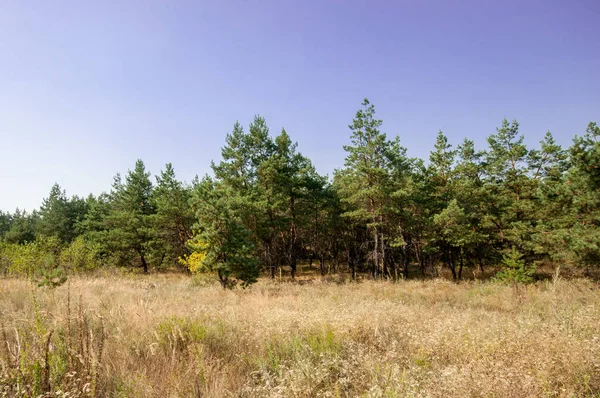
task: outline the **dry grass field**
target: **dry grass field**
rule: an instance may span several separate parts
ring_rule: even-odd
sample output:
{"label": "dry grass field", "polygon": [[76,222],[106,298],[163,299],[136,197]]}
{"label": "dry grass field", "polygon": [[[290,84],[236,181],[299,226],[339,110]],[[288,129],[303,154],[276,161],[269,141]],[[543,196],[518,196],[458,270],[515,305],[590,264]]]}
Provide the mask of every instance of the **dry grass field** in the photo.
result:
{"label": "dry grass field", "polygon": [[217,397],[543,397],[600,396],[600,287],[590,280],[550,280],[518,288],[486,282],[466,282],[457,284],[442,280],[427,281],[339,283],[317,279],[303,283],[261,281],[249,289],[226,290],[209,283],[199,284],[184,275],[74,277],[53,291],[35,288],[26,280],[0,279],[0,396]]}

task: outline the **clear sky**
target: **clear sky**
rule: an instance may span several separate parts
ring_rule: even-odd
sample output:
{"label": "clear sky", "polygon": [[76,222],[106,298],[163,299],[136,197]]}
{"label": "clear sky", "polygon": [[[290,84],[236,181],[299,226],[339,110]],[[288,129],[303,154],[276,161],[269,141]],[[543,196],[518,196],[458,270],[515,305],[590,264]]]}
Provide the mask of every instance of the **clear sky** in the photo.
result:
{"label": "clear sky", "polygon": [[211,159],[218,160],[225,136],[237,119],[246,127],[256,113],[265,116],[274,135],[284,127],[322,174],[342,166],[345,155],[341,146],[349,142],[349,125],[364,96],[369,98],[384,121],[383,131],[391,137],[399,134],[410,156],[427,157],[439,128],[457,145],[466,135],[482,146],[504,117],[518,120],[529,144],[537,143],[549,129],[565,147],[593,120],[600,121],[600,0],[475,0],[351,1],[318,0],[112,1],[35,1],[1,0],[0,5],[0,209],[37,208],[56,180],[70,194],[85,195],[109,190],[114,174],[133,168],[136,158],[142,158],[151,172],[157,174],[166,162],[172,162],[180,179],[189,181],[194,175],[208,172]]}

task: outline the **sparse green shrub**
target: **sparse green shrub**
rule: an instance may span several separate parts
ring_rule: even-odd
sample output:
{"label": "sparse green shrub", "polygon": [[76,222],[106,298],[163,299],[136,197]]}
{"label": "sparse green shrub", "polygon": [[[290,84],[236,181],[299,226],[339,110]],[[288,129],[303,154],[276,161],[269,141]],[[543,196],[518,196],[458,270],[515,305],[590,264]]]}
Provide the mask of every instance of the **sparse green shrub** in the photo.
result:
{"label": "sparse green shrub", "polygon": [[90,243],[85,241],[83,237],[79,236],[67,247],[60,252],[60,262],[63,266],[75,271],[87,271],[99,268],[101,264],[98,258],[98,251],[97,247]]}
{"label": "sparse green shrub", "polygon": [[38,287],[47,287],[53,289],[64,284],[67,280],[67,276],[66,271],[61,267],[57,267],[59,268],[42,269],[36,279]]}
{"label": "sparse green shrub", "polygon": [[523,260],[523,256],[513,245],[511,252],[503,256],[503,262],[502,260],[503,269],[497,273],[495,279],[502,282],[525,283],[530,283],[534,281],[534,277],[536,270],[535,264],[528,264]]}
{"label": "sparse green shrub", "polygon": [[189,345],[202,342],[207,337],[207,327],[199,321],[181,317],[171,317],[157,324],[156,331],[159,345],[169,351],[183,351],[187,349]]}
{"label": "sparse green shrub", "polygon": [[67,313],[63,323],[57,324],[53,322],[52,317],[40,308],[34,290],[32,298],[34,311],[31,319],[25,319],[17,326],[9,330],[0,324],[0,396],[29,396],[34,397],[65,396],[95,396],[102,369],[101,365],[106,337],[102,321],[97,321],[84,312],[80,302],[78,314],[71,315],[70,298],[68,298]]}
{"label": "sparse green shrub", "polygon": [[259,357],[255,361],[258,367],[267,371],[277,374],[284,365],[304,360],[307,358],[316,363],[320,362],[323,356],[332,357],[336,357],[340,355],[342,351],[342,342],[331,328],[327,327],[323,329],[310,330],[296,334],[288,335],[276,335],[266,344],[264,353]]}

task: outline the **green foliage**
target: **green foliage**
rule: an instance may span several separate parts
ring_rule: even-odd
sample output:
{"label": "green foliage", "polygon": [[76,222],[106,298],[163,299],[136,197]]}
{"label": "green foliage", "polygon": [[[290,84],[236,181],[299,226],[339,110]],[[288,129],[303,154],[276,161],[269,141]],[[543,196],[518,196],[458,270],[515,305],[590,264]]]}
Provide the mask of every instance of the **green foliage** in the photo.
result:
{"label": "green foliage", "polygon": [[72,314],[69,309],[64,322],[57,323],[57,319],[51,316],[37,301],[35,292],[32,294],[34,312],[31,319],[24,319],[19,326],[9,331],[0,324],[0,344],[5,348],[0,350],[0,396],[15,396],[39,397],[62,396],[96,396],[96,388],[103,369],[103,350],[106,337],[103,323],[94,319],[83,312],[79,303],[80,310],[78,315]]}
{"label": "green foliage", "polygon": [[63,268],[59,267],[55,267],[51,268],[41,268],[36,279],[37,285],[39,287],[47,287],[53,289],[60,286],[66,282],[68,278],[66,272]]}
{"label": "green foliage", "polygon": [[333,180],[318,174],[310,159],[302,154],[286,129],[273,136],[265,119],[257,114],[246,130],[237,121],[226,138],[220,162],[211,164],[215,179],[194,180],[193,187],[177,180],[173,166],[168,162],[153,184],[142,160],[123,178],[116,174],[111,192],[85,198],[70,197],[55,183],[38,211],[0,212],[0,272],[6,275],[27,275],[45,280],[60,280],[60,269],[71,272],[90,270],[106,265],[143,267],[144,271],[180,264],[192,273],[215,272],[224,286],[253,284],[262,268],[273,278],[284,271],[295,278],[299,261],[319,261],[321,274],[347,266],[352,273],[368,271],[374,279],[408,277],[408,267],[418,263],[422,274],[437,276],[441,264],[448,267],[456,280],[461,279],[463,266],[475,267],[484,274],[484,266],[499,264],[512,247],[517,247],[521,258],[512,260],[498,278],[526,279],[530,268],[518,265],[550,261],[566,265],[596,267],[600,261],[600,128],[595,122],[565,151],[548,131],[536,149],[527,148],[517,121],[505,120],[487,139],[487,149],[477,151],[473,140],[466,139],[456,148],[440,130],[427,160],[408,158],[399,138],[389,139],[382,131],[383,121],[377,118],[374,106],[366,98],[350,123],[350,144],[343,147],[347,154],[343,168],[335,171]]}
{"label": "green foliage", "polygon": [[25,275],[30,277],[43,285],[56,286],[64,282],[63,278],[70,272],[86,271],[98,268],[100,264],[97,255],[97,249],[91,244],[85,241],[83,237],[79,236],[68,246],[64,247],[56,237],[39,237],[35,242],[20,244],[0,243],[0,273],[14,276]]}
{"label": "green foliage", "polygon": [[156,177],[157,183],[152,196],[152,203],[157,212],[151,216],[151,221],[153,233],[151,246],[153,257],[161,265],[170,265],[177,264],[178,259],[188,253],[186,242],[192,237],[192,227],[195,218],[189,203],[191,195],[191,189],[185,186],[177,180],[172,166],[169,162],[160,175]]}
{"label": "green foliage", "polygon": [[190,345],[200,343],[206,338],[210,331],[207,325],[199,320],[193,320],[183,317],[170,317],[160,322],[156,328],[156,333],[159,345],[171,352],[175,350],[184,351]]}
{"label": "green foliage", "polygon": [[438,230],[438,237],[442,239],[453,247],[462,248],[466,247],[474,243],[477,237],[471,226],[467,217],[463,209],[458,204],[456,199],[452,199],[446,208],[441,212],[433,216],[433,222]]}
{"label": "green foliage", "polygon": [[523,255],[513,246],[510,252],[504,256],[502,261],[503,269],[496,274],[496,279],[503,282],[522,283],[529,283],[533,282],[536,269],[535,265],[526,263],[523,259]]}
{"label": "green foliage", "polygon": [[376,278],[395,273],[387,269],[385,259],[386,246],[390,243],[402,246],[406,244],[403,233],[402,202],[393,200],[403,196],[397,192],[405,187],[410,167],[404,148],[400,146],[399,139],[391,141],[380,130],[383,120],[375,119],[375,107],[366,98],[362,104],[363,108],[358,110],[352,123],[349,127],[352,132],[351,137],[352,145],[343,146],[346,152],[345,169],[336,172],[336,186],[341,200],[347,204],[347,211],[343,213],[344,217],[368,229],[372,238],[369,245],[371,250],[372,275]]}
{"label": "green foliage", "polygon": [[9,243],[18,243],[20,244],[35,241],[36,235],[36,226],[39,219],[37,212],[27,213],[28,212],[17,209],[10,219],[10,228],[4,235],[4,240]]}
{"label": "green foliage", "polygon": [[150,267],[148,257],[152,249],[151,243],[155,233],[152,222],[152,218],[156,211],[152,201],[152,184],[143,162],[138,160],[134,169],[128,172],[124,184],[119,175],[115,177],[111,194],[109,209],[103,222],[105,231],[102,235],[102,240],[107,251],[111,251],[117,257],[121,263],[131,263],[137,258],[144,272],[148,272]]}
{"label": "green foliage", "polygon": [[6,234],[7,234],[11,227],[12,221],[12,216],[9,212],[5,212],[1,210],[0,211],[0,241],[4,240]]}
{"label": "green foliage", "polygon": [[49,197],[44,200],[39,213],[39,220],[37,224],[37,233],[43,236],[58,238],[61,243],[69,243],[75,239],[78,235],[78,225],[84,218],[87,211],[86,202],[76,196],[69,200],[64,192],[58,184],[54,184],[50,192]]}
{"label": "green foliage", "polygon": [[96,269],[100,267],[101,263],[99,259],[99,251],[98,246],[91,242],[86,241],[83,236],[78,236],[72,243],[61,251],[59,259],[61,264],[65,267],[73,271],[88,271]]}
{"label": "green foliage", "polygon": [[229,287],[236,282],[230,278],[234,278],[242,282],[242,286],[247,286],[255,282],[258,276],[258,262],[254,254],[254,246],[250,238],[250,233],[243,223],[240,217],[239,203],[233,191],[223,184],[217,183],[207,177],[195,186],[193,199],[198,220],[196,237],[191,240],[188,244],[191,250],[206,254],[199,268],[203,271],[216,273],[223,287]]}
{"label": "green foliage", "polygon": [[44,238],[40,237],[35,242],[20,244],[4,244],[0,245],[0,261],[2,261],[3,267],[6,274],[17,276],[18,275],[25,275],[35,278],[45,271],[50,270],[58,266],[57,261],[57,257],[60,252],[60,244],[56,238]]}

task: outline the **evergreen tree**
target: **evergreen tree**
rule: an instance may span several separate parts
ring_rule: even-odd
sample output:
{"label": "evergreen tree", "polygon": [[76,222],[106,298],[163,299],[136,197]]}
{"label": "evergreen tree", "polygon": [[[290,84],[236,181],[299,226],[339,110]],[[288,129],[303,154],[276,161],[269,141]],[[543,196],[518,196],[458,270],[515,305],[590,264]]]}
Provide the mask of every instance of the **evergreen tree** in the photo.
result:
{"label": "evergreen tree", "polygon": [[291,272],[292,279],[295,275],[297,266],[297,259],[300,247],[299,242],[305,236],[310,224],[311,213],[309,200],[312,195],[319,195],[323,187],[323,181],[317,174],[310,160],[296,151],[297,144],[292,142],[286,131],[282,130],[281,134],[275,140],[276,149],[274,154],[260,165],[260,180],[266,183],[261,186],[270,187],[271,204],[273,200],[279,209],[279,236],[282,240],[282,244]]}
{"label": "evergreen tree", "polygon": [[39,217],[36,211],[30,213],[20,210],[17,208],[15,212],[12,216],[10,227],[10,229],[6,232],[5,237],[6,242],[11,243],[17,243],[21,244],[35,241],[36,237],[37,224],[39,219]]}
{"label": "evergreen tree", "polygon": [[447,263],[451,271],[454,280],[461,280],[465,259],[465,255],[476,241],[477,235],[471,226],[468,218],[465,213],[464,209],[459,206],[456,199],[452,199],[446,208],[434,216],[433,222],[437,236],[437,240],[441,242],[441,247],[444,252]]}
{"label": "evergreen tree", "polygon": [[366,98],[362,103],[363,109],[358,110],[352,123],[349,127],[352,132],[351,137],[352,145],[344,146],[344,150],[348,153],[345,162],[346,169],[337,175],[339,191],[341,199],[350,205],[350,209],[343,215],[366,226],[371,234],[371,249],[372,273],[374,278],[384,277],[385,255],[385,247],[384,226],[386,221],[387,209],[390,203],[391,194],[394,190],[393,183],[391,177],[393,168],[397,161],[395,157],[401,148],[397,142],[393,144],[387,140],[386,135],[379,130],[383,121],[375,118],[375,109]]}
{"label": "evergreen tree", "polygon": [[79,224],[85,217],[87,210],[85,201],[75,196],[68,200],[65,192],[56,182],[51,189],[48,198],[45,198],[39,212],[39,221],[37,225],[38,233],[43,236],[58,238],[63,244],[67,244],[73,241],[79,234]]}
{"label": "evergreen tree", "polygon": [[143,160],[137,160],[134,170],[128,172],[124,184],[118,174],[115,178],[111,195],[111,203],[110,210],[106,217],[106,239],[109,246],[122,262],[129,262],[137,257],[145,273],[149,271],[148,255],[151,251],[151,241],[155,234],[152,223],[152,215],[156,212],[152,202],[152,184],[150,180],[150,173],[146,172]]}
{"label": "evergreen tree", "polygon": [[10,229],[12,222],[12,216],[9,212],[5,212],[1,210],[0,211],[0,241],[2,241],[3,240]]}
{"label": "evergreen tree", "polygon": [[180,257],[187,253],[186,242],[191,238],[194,215],[189,204],[191,191],[176,179],[175,173],[171,164],[167,163],[164,170],[156,178],[157,182],[152,199],[156,212],[152,217],[153,229],[155,233],[153,240],[154,251],[159,252],[160,263],[164,262],[165,256],[169,264],[175,264]]}
{"label": "evergreen tree", "polygon": [[497,129],[497,133],[487,137],[490,148],[484,155],[486,175],[486,188],[487,196],[486,200],[489,204],[486,221],[494,224],[497,248],[501,250],[509,250],[512,246],[516,246],[518,251],[525,254],[525,261],[532,261],[533,247],[531,238],[535,227],[535,186],[530,183],[528,162],[529,152],[524,143],[524,136],[519,134],[519,125],[515,120],[511,123],[504,119],[501,127]]}
{"label": "evergreen tree", "polygon": [[561,177],[561,162],[556,166],[550,174],[552,183],[547,183],[544,197],[545,203],[546,220],[543,230],[537,234],[537,241],[554,261],[569,264],[586,266],[597,265],[600,261],[600,172],[598,171],[600,162],[600,128],[593,122],[588,125],[586,133],[583,137],[576,136],[573,144],[569,151],[569,158],[570,168],[557,183],[557,179]]}
{"label": "evergreen tree", "polygon": [[233,284],[232,277],[240,281],[244,287],[255,282],[258,276],[259,269],[257,259],[254,254],[254,246],[250,238],[250,232],[245,226],[239,215],[239,208],[241,203],[233,190],[225,184],[216,182],[207,177],[195,186],[192,200],[196,209],[196,215],[198,222],[195,227],[196,233],[189,243],[190,250],[202,254],[203,259],[200,266],[203,271],[216,272],[220,282],[224,288]]}
{"label": "evergreen tree", "polygon": [[484,181],[484,170],[481,160],[483,155],[480,151],[476,151],[473,140],[466,139],[458,147],[458,158],[454,172],[455,176],[455,192],[454,196],[466,215],[469,225],[473,232],[472,246],[467,248],[466,256],[466,262],[478,265],[480,273],[484,271],[484,263],[493,261],[494,252],[489,249],[490,237],[495,231],[495,225],[487,221],[489,205],[487,187]]}

